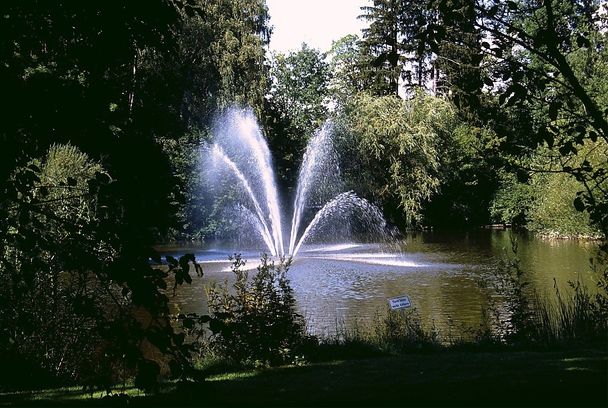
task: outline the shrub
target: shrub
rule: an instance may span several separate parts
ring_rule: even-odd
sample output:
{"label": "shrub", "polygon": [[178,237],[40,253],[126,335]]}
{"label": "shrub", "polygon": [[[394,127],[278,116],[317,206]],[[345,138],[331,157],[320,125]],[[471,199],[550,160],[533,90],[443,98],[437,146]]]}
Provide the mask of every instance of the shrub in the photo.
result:
{"label": "shrub", "polygon": [[227,284],[212,284],[207,290],[210,314],[209,328],[212,333],[210,340],[210,347],[229,360],[248,365],[271,365],[291,362],[295,357],[296,353],[306,341],[304,318],[296,312],[294,295],[286,275],[292,261],[282,259],[277,265],[264,254],[255,274],[250,280],[247,271],[241,270],[245,263],[238,254],[233,259],[232,270],[236,278],[231,291]]}
{"label": "shrub", "polygon": [[0,352],[0,365],[11,368],[0,379],[0,388],[16,388],[77,383],[90,387],[109,387],[114,383],[135,376],[135,386],[147,389],[153,389],[161,371],[156,356],[161,355],[175,375],[187,368],[188,349],[181,334],[175,333],[169,323],[168,297],[161,291],[166,289],[166,277],[174,273],[176,285],[190,281],[189,271],[191,263],[201,273],[192,255],[183,255],[179,261],[168,257],[169,272],[151,267],[150,258],[160,264],[160,257],[140,240],[124,232],[130,226],[122,224],[122,207],[112,192],[115,186],[100,166],[74,146],[52,146],[46,156],[16,170],[8,184],[5,206],[0,205],[0,243]]}
{"label": "shrub", "polygon": [[398,354],[419,351],[437,350],[443,347],[435,326],[425,327],[416,308],[404,310],[377,310],[373,320],[366,324],[361,324],[355,320],[348,326],[338,326],[336,335],[322,338],[318,347],[314,349],[312,355],[313,359],[358,358],[387,354]]}
{"label": "shrub", "polygon": [[[53,145],[41,160],[32,160],[26,167],[18,168],[11,177],[17,192],[12,198],[0,238],[0,277],[3,283],[0,289],[0,360],[18,362],[7,381],[14,386],[31,385],[44,382],[83,380],[93,371],[99,375],[103,365],[91,360],[99,351],[100,340],[95,317],[102,304],[111,304],[112,293],[104,291],[98,279],[88,271],[78,270],[82,266],[78,262],[85,254],[98,259],[100,263],[112,257],[112,248],[102,242],[91,243],[93,234],[90,229],[97,219],[97,200],[88,183],[104,170],[75,147],[68,145]],[[39,379],[27,380],[33,370]]]}

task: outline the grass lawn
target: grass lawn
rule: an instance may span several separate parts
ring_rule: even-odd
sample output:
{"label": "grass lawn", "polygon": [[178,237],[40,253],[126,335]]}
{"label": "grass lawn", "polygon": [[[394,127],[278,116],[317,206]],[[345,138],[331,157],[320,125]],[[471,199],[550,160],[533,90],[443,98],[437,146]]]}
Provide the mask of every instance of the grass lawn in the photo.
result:
{"label": "grass lawn", "polygon": [[0,395],[0,405],[52,405],[207,406],[250,406],[254,405],[275,406],[387,406],[583,406],[608,406],[608,350],[576,350],[553,352],[460,352],[452,351],[340,361],[217,374],[200,383],[166,384],[160,394],[148,396],[129,389],[130,397],[92,398],[75,389],[63,389]]}

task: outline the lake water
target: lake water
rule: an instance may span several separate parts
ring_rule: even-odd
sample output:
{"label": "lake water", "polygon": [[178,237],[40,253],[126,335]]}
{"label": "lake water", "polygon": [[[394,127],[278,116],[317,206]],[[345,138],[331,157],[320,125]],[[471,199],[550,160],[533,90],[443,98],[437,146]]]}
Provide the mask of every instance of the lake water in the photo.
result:
{"label": "lake water", "polygon": [[[300,312],[306,317],[310,331],[316,334],[333,334],[338,329],[355,324],[364,325],[386,310],[389,298],[404,295],[408,296],[425,324],[433,324],[444,334],[446,330],[478,327],[489,297],[497,298],[492,283],[495,278],[493,270],[500,258],[513,257],[511,237],[516,237],[518,257],[530,287],[542,296],[553,296],[555,292],[554,284],[563,291],[568,290],[568,281],[580,281],[594,291],[598,275],[590,266],[590,259],[596,255],[597,247],[596,243],[570,240],[545,240],[522,234],[512,234],[508,231],[480,230],[471,232],[453,233],[424,232],[407,235],[405,241],[393,246],[349,243],[334,245],[311,245],[304,247],[295,259],[288,275],[294,290]],[[212,281],[234,281],[227,255],[239,251],[247,261],[246,268],[253,269],[258,265],[260,249],[240,250],[212,245],[200,247],[159,247],[160,253],[178,255],[192,251],[204,268],[204,278],[194,278],[193,285],[183,285],[171,299],[173,311],[207,313],[205,286]]]}

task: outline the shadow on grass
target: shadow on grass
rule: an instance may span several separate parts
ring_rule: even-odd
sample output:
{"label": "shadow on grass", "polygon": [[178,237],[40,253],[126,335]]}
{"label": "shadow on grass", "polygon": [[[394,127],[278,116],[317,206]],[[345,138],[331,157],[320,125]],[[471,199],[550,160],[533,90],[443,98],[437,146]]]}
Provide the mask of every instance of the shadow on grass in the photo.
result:
{"label": "shadow on grass", "polygon": [[603,352],[588,351],[569,353],[512,352],[506,353],[465,353],[451,352],[428,354],[417,354],[316,364],[304,367],[288,367],[269,369],[246,375],[234,374],[230,377],[212,377],[205,384],[210,404],[236,405],[258,403],[276,405],[361,405],[366,406],[389,405],[542,405],[546,406],[565,405],[583,406],[588,405],[605,406],[607,401],[607,354]]}
{"label": "shadow on grass", "polygon": [[[80,400],[72,389],[64,395],[59,392],[47,395],[47,399],[13,399],[11,403],[17,405],[83,405],[108,406],[249,406],[253,405],[276,406],[522,406],[604,406],[608,403],[607,388],[608,352],[601,350],[579,350],[556,352],[492,352],[466,353],[454,351],[425,354],[412,354],[310,364],[305,366],[290,366],[233,372],[213,375],[203,382],[187,382],[166,385],[161,393],[153,396],[118,396],[102,399],[90,399],[82,392]],[[5,405],[9,399],[5,393],[0,400]]]}

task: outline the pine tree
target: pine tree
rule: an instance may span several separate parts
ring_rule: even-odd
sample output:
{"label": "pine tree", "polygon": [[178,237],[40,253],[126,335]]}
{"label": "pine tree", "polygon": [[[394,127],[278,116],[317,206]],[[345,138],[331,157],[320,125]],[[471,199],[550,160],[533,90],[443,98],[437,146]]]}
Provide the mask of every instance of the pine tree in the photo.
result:
{"label": "pine tree", "polygon": [[480,45],[480,34],[475,25],[475,0],[441,0],[438,16],[439,23],[445,28],[445,40],[438,45],[437,54],[437,94],[446,93],[454,103],[460,111],[472,115],[480,106],[479,99],[483,85],[480,67],[482,56]]}
{"label": "pine tree", "polygon": [[400,79],[406,88],[424,88],[429,78],[430,70],[430,51],[424,37],[425,29],[432,17],[431,10],[428,6],[426,1],[400,0],[374,0],[373,6],[362,7],[364,14],[360,17],[370,22],[369,28],[363,31],[362,51],[368,58],[362,62],[370,63],[366,73],[372,93],[380,95],[398,94]]}
{"label": "pine tree", "polygon": [[401,45],[399,41],[399,17],[402,12],[403,0],[373,0],[373,6],[366,6],[361,8],[364,13],[359,17],[370,22],[369,28],[363,30],[362,51],[366,57],[364,75],[368,84],[368,88],[373,94],[380,95],[398,94],[399,80],[403,66]]}

